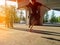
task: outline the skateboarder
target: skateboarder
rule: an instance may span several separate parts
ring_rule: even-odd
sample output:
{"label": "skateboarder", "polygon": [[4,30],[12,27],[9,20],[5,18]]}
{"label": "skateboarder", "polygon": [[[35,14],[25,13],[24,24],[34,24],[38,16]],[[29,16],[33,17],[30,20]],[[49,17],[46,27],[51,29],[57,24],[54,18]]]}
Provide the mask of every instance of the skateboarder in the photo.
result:
{"label": "skateboarder", "polygon": [[29,4],[26,6],[30,9],[29,20],[29,25],[30,31],[32,31],[32,27],[35,25],[40,25],[40,21],[39,23],[40,19],[40,12],[39,7],[43,6],[49,9],[51,9],[46,6],[40,3],[35,0],[29,0]]}

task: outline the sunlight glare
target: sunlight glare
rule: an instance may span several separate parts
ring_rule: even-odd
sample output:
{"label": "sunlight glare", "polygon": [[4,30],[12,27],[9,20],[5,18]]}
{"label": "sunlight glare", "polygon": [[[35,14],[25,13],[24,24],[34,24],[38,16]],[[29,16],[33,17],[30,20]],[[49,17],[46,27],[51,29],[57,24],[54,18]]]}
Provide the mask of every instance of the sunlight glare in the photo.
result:
{"label": "sunlight glare", "polygon": [[6,1],[7,5],[11,5],[17,8],[18,6],[17,2],[11,1]]}
{"label": "sunlight glare", "polygon": [[5,0],[0,0],[0,5],[5,5]]}

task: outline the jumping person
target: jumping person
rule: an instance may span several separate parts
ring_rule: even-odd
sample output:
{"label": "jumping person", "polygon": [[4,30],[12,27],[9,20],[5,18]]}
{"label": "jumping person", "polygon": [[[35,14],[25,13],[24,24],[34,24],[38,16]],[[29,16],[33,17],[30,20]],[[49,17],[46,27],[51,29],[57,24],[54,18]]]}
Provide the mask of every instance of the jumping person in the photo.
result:
{"label": "jumping person", "polygon": [[29,5],[28,3],[27,8],[31,9],[30,10],[29,21],[29,25],[30,31],[32,31],[32,27],[35,25],[39,25],[40,21],[39,23],[40,19],[40,13],[39,15],[40,11],[38,8],[39,7],[43,6],[49,9],[51,9],[46,6],[40,3],[35,0],[29,0]]}

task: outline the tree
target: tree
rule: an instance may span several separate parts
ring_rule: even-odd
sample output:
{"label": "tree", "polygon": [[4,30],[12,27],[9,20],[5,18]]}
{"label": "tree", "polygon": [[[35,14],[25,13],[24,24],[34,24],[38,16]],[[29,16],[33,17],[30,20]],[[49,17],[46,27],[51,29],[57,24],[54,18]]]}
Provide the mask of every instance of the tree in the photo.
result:
{"label": "tree", "polygon": [[16,14],[14,18],[14,23],[19,23],[20,21],[20,19]]}
{"label": "tree", "polygon": [[23,15],[23,21],[26,21],[26,19]]}
{"label": "tree", "polygon": [[5,19],[6,23],[6,26],[9,27],[13,27],[13,24],[15,20],[16,12],[15,7],[11,5],[6,5],[5,7],[5,11],[6,19],[5,17],[6,21]]}
{"label": "tree", "polygon": [[49,16],[48,11],[44,17],[44,22],[48,22]]}
{"label": "tree", "polygon": [[4,23],[5,19],[5,7],[2,5],[0,5],[0,23]]}
{"label": "tree", "polygon": [[52,23],[56,23],[57,21],[57,16],[56,18],[55,14],[53,9],[52,15],[50,21]]}
{"label": "tree", "polygon": [[60,23],[60,15],[58,18],[58,22]]}

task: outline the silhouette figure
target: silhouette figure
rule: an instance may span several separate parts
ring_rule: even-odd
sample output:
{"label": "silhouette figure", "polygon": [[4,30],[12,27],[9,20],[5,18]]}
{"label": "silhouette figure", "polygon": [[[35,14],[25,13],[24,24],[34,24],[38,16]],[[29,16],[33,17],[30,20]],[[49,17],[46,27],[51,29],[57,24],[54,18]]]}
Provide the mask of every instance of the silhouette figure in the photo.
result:
{"label": "silhouette figure", "polygon": [[39,23],[41,22],[39,22],[41,17],[39,7],[43,6],[49,9],[51,8],[49,8],[41,3],[40,3],[35,0],[29,0],[29,5],[28,3],[27,8],[31,9],[30,10],[29,19],[29,25],[30,31],[32,31],[32,27],[35,25],[43,25]]}

